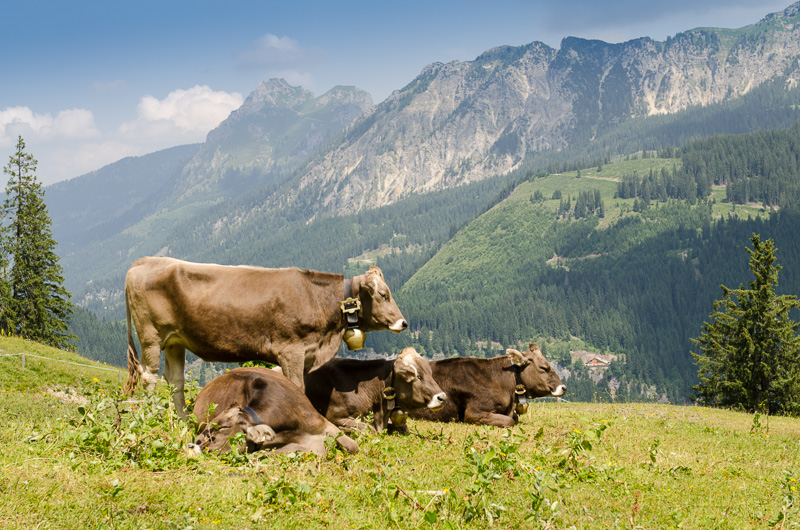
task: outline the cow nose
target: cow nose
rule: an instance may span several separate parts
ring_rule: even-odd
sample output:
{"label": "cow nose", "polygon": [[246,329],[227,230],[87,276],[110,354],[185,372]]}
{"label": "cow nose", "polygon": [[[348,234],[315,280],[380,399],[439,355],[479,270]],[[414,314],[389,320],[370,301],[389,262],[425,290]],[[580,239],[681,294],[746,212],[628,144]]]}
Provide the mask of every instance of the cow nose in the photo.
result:
{"label": "cow nose", "polygon": [[566,391],[566,386],[562,384],[555,389],[555,390],[551,392],[551,395],[555,397],[559,397],[563,395]]}
{"label": "cow nose", "polygon": [[400,319],[389,327],[390,330],[394,332],[398,333],[408,328],[408,324],[406,320],[404,319]]}
{"label": "cow nose", "polygon": [[441,409],[444,405],[447,399],[446,393],[442,392],[433,396],[428,405],[428,409],[437,410]]}

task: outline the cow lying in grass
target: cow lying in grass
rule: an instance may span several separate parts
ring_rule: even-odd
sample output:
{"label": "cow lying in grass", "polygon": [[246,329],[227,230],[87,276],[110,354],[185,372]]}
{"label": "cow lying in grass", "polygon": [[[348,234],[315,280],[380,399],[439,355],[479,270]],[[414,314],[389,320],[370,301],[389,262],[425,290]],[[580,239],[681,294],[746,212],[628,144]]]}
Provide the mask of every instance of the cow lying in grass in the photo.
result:
{"label": "cow lying in grass", "polygon": [[527,410],[526,400],[546,396],[561,397],[567,389],[543,355],[536,343],[530,343],[529,349],[523,353],[509,348],[506,355],[488,359],[464,357],[430,362],[434,377],[449,398],[444,407],[437,411],[421,409],[410,413],[410,417],[438,421],[460,421],[468,423],[510,427],[516,424],[519,415]]}
{"label": "cow lying in grass", "polygon": [[373,430],[404,430],[407,412],[422,408],[438,411],[448,399],[433,377],[429,361],[421,356],[412,348],[405,348],[395,360],[360,360],[335,358],[305,376],[305,388],[306,394],[316,410],[339,427],[348,429],[365,427],[362,419],[372,413],[373,420],[370,426]]}
{"label": "cow lying in grass", "polygon": [[344,434],[333,424],[317,412],[299,388],[280,373],[262,367],[236,368],[216,378],[206,385],[197,397],[193,412],[200,423],[200,433],[194,443],[202,449],[225,452],[230,450],[229,438],[239,433],[245,433],[246,451],[251,452],[264,449],[271,449],[281,452],[292,452],[299,451],[325,454],[324,440],[326,435],[333,437],[341,448],[350,453],[359,451],[356,442]]}

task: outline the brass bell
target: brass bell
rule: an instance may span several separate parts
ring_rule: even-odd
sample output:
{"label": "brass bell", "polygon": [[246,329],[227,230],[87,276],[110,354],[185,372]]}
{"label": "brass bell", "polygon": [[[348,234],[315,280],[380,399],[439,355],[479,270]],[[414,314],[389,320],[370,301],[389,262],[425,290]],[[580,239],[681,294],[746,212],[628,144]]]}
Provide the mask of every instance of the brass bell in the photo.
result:
{"label": "brass bell", "polygon": [[349,350],[358,350],[362,349],[365,343],[366,333],[357,328],[352,329],[348,329],[345,333],[343,339],[346,345]]}

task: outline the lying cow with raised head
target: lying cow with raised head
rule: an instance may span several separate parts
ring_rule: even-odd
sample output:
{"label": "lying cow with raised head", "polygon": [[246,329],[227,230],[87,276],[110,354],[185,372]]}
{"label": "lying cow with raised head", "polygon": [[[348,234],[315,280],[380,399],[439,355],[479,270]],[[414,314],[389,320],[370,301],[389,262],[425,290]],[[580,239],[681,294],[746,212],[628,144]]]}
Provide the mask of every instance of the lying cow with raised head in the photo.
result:
{"label": "lying cow with raised head", "polygon": [[433,375],[443,390],[447,393],[448,399],[444,407],[438,411],[418,410],[410,413],[410,417],[438,421],[456,421],[505,427],[512,427],[518,420],[518,416],[527,410],[526,399],[548,396],[559,397],[565,393],[566,387],[547,361],[536,343],[530,343],[529,349],[524,353],[509,348],[506,355],[488,359],[465,357],[430,362]]}
{"label": "lying cow with raised head", "polygon": [[372,360],[334,359],[305,376],[305,392],[315,409],[339,427],[350,429],[363,427],[362,419],[373,413],[373,421],[370,426],[373,430],[381,431],[390,427],[395,430],[404,430],[407,412],[422,408],[438,411],[448,398],[437,383],[432,373],[429,361],[420,356],[413,348],[405,348],[395,360]]}
{"label": "lying cow with raised head", "polygon": [[[129,376],[124,390],[134,393],[140,375],[149,389],[155,386],[161,351],[165,353],[164,378],[174,387],[173,402],[183,416],[185,353],[187,349],[205,361],[234,362],[257,360],[280,364],[284,374],[302,390],[304,373],[323,364],[335,356],[348,328],[355,328],[361,332],[384,330],[399,332],[407,328],[407,323],[392,297],[379,268],[373,266],[364,274],[347,279],[342,275],[290,268],[274,269],[246,266],[227,266],[192,263],[164,257],[146,257],[136,261],[128,271],[125,285],[128,337],[128,356]],[[140,364],[133,337],[132,321],[143,351]]]}
{"label": "lying cow with raised head", "polygon": [[248,452],[267,449],[283,452],[303,451],[325,454],[324,440],[326,435],[335,438],[338,445],[347,452],[354,453],[359,450],[356,442],[341,432],[338,428],[316,411],[300,389],[280,373],[262,367],[236,368],[217,377],[205,386],[196,399],[194,413],[200,424],[200,433],[194,443],[202,449],[224,452],[230,450],[229,438],[239,433],[245,433],[246,448]]}

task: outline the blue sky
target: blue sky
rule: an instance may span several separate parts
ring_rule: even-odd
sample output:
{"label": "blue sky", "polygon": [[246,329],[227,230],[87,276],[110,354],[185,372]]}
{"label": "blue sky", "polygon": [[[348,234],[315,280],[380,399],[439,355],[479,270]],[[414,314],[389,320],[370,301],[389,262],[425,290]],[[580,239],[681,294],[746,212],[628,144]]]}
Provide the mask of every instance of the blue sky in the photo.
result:
{"label": "blue sky", "polygon": [[0,159],[4,166],[20,133],[39,162],[37,175],[44,184],[75,177],[120,159],[186,143],[199,142],[263,80],[280,76],[319,95],[336,85],[353,85],[370,92],[376,104],[409,82],[429,63],[471,60],[490,47],[541,41],[557,49],[563,37],[575,36],[619,43],[645,35],[660,40],[696,26],[738,28],[758,21],[766,14],[784,9],[791,1],[715,0],[541,0],[439,0],[391,2],[284,0],[230,0],[226,2],[198,0],[74,1],[23,0],[4,4],[0,45],[4,58],[4,72],[0,86]]}

